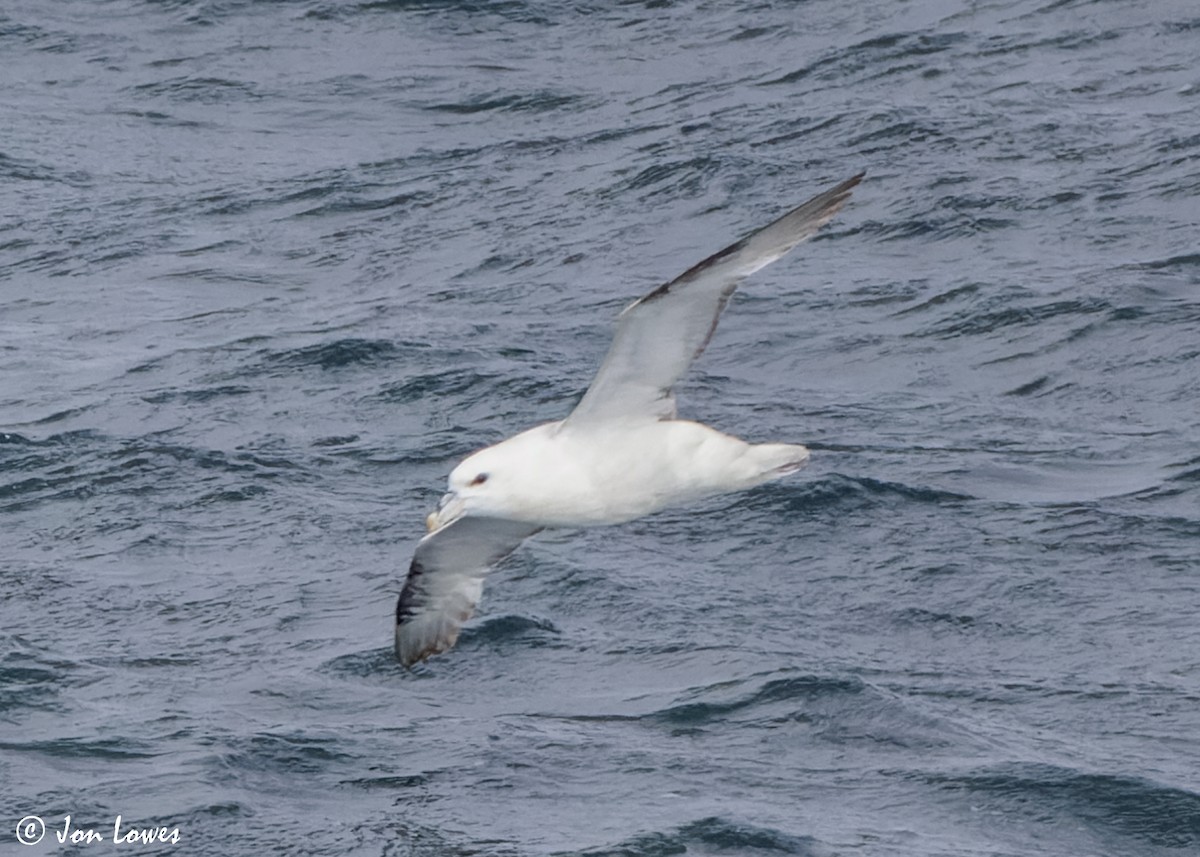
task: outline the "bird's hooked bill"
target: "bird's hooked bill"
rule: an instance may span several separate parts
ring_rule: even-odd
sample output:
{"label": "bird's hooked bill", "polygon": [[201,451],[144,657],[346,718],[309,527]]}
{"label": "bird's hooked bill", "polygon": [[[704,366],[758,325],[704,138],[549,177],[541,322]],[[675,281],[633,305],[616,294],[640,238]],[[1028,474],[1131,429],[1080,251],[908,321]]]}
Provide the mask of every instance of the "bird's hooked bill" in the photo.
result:
{"label": "bird's hooked bill", "polygon": [[432,532],[452,522],[462,515],[464,508],[463,501],[456,492],[450,492],[443,495],[439,501],[436,510],[428,515],[426,519],[427,532]]}

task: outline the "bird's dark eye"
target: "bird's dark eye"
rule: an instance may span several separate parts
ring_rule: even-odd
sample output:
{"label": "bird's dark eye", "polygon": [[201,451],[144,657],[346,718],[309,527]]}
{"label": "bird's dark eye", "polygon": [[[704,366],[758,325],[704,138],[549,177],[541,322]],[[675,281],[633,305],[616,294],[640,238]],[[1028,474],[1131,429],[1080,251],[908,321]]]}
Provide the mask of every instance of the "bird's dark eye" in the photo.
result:
{"label": "bird's dark eye", "polygon": [[481,473],[474,477],[469,484],[471,486],[476,486],[484,484],[488,480],[489,476],[487,473]]}

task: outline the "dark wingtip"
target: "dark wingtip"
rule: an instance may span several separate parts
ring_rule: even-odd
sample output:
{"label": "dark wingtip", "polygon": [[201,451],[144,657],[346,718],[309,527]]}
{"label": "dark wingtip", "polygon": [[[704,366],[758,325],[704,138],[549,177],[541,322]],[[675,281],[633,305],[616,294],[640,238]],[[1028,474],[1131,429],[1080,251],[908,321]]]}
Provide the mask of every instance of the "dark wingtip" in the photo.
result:
{"label": "dark wingtip", "polygon": [[821,222],[821,226],[840,211],[842,207],[851,195],[851,191],[866,177],[866,170],[863,170],[815,198],[801,207],[798,211],[808,206],[819,202],[823,204],[822,209],[827,216]]}
{"label": "dark wingtip", "polygon": [[860,184],[866,175],[866,170],[863,170],[850,178],[844,181],[828,192],[832,195],[838,195],[847,194],[853,188]]}
{"label": "dark wingtip", "polygon": [[432,652],[427,651],[415,652],[409,651],[401,644],[400,629],[415,612],[410,602],[412,590],[406,586],[397,599],[396,612],[394,651],[396,659],[404,668],[408,669],[428,657]]}

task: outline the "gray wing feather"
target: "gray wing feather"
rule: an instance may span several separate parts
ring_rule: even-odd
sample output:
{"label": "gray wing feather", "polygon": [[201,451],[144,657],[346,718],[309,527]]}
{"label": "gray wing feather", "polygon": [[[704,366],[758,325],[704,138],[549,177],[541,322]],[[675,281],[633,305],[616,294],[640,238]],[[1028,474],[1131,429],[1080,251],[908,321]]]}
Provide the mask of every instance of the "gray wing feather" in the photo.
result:
{"label": "gray wing feather", "polygon": [[414,554],[406,581],[397,603],[395,637],[395,655],[405,667],[454,647],[463,624],[470,618],[482,593],[483,580],[491,566],[508,556],[527,538],[540,530],[539,526],[502,519],[469,516],[461,518],[423,537]]}
{"label": "gray wing feather", "polygon": [[657,288],[623,310],[612,344],[588,391],[568,418],[568,426],[632,416],[668,419],[675,417],[671,388],[705,348],[716,328],[721,313],[741,280],[776,260],[816,232],[838,212],[865,174],[860,173],[806,202],[765,227],[695,265],[676,279]]}

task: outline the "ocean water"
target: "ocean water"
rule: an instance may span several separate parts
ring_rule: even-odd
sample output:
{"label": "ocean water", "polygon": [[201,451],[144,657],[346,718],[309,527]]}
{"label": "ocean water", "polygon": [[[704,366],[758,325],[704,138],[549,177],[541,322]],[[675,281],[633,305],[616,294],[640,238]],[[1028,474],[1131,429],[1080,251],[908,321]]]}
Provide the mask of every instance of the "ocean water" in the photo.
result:
{"label": "ocean water", "polygon": [[[1200,8],[1191,0],[632,2],[253,0],[7,0],[0,14],[0,840],[0,854],[397,855],[1196,855],[1200,848]],[[808,443],[811,466],[781,483],[608,529],[542,534],[495,571],[457,649],[407,673],[390,654],[394,602],[425,518],[463,454],[569,410],[588,383],[625,303],[827,186],[865,168],[868,178],[820,238],[748,281],[679,393],[682,413],[743,437]],[[178,843],[112,843],[118,815],[122,830],[177,829]],[[102,842],[59,844],[68,831],[96,830]]]}

